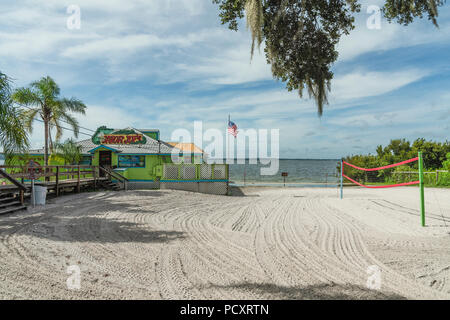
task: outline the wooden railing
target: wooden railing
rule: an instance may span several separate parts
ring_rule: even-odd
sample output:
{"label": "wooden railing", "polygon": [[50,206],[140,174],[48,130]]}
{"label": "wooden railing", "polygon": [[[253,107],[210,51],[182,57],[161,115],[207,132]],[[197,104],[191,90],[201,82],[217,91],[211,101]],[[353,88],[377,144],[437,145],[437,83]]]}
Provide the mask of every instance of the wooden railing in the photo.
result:
{"label": "wooden railing", "polygon": [[[93,179],[94,189],[96,188],[98,177],[98,166],[80,165],[62,165],[60,166],[43,166],[32,169],[40,170],[34,174],[37,180],[44,178],[43,183],[49,183],[55,186],[56,195],[59,195],[59,191],[61,182],[71,180],[76,183],[76,191],[80,193],[81,183],[81,179],[85,179],[88,178]],[[24,186],[24,180],[29,180],[30,178],[29,165],[19,166],[18,165],[12,166],[4,166],[0,166],[0,172],[7,175],[10,181],[14,184],[19,183]],[[21,183],[16,180],[20,179]],[[15,181],[17,183],[14,183],[11,179]]]}
{"label": "wooden railing", "polygon": [[[92,175],[94,185],[94,189],[96,189],[97,183],[97,179],[98,173],[97,166],[76,165],[74,166],[47,166],[45,177],[50,177],[55,176],[56,188],[55,186],[56,195],[59,196],[59,192],[60,182],[66,180],[74,180],[76,175],[76,191],[80,193],[81,183],[81,175],[84,179],[88,175]],[[68,179],[60,179],[61,175],[63,177],[68,177]],[[57,168],[55,173],[52,172],[53,168]],[[71,171],[63,171],[60,169],[67,169]],[[48,174],[49,168],[50,170],[50,174]]]}
{"label": "wooden railing", "polygon": [[[59,166],[46,166],[38,167],[41,172],[42,173],[36,174],[39,177],[47,178],[52,177],[56,177],[58,174],[62,176],[72,176],[81,175],[85,176],[93,173],[93,171],[97,168],[96,166],[82,165],[61,165]],[[9,166],[1,165],[0,169],[4,169],[9,172],[10,176],[16,179],[29,179],[29,175],[30,175],[28,166]],[[64,171],[60,169],[68,169],[71,171]]]}
{"label": "wooden railing", "polygon": [[[78,165],[60,165],[56,166],[44,166],[38,167],[39,172],[35,173],[36,179],[40,180],[40,182],[45,183],[50,187],[55,189],[57,197],[59,194],[59,189],[65,185],[75,186],[77,192],[80,192],[81,184],[86,184],[88,179],[93,183],[94,189],[96,189],[98,181],[101,178],[99,173],[104,172],[107,179],[112,180],[117,180],[123,184],[123,188],[127,190],[129,180],[116,172],[100,166]],[[21,190],[25,191],[28,188],[24,185],[25,180],[30,180],[29,165],[20,166],[16,165],[15,166],[3,165],[0,168],[0,179],[3,176],[11,183],[15,185]]]}
{"label": "wooden railing", "polygon": [[110,181],[114,178],[115,179],[121,182],[123,185],[124,190],[126,190],[128,189],[128,185],[129,179],[128,179],[121,175],[113,171],[108,169],[101,166],[99,166],[99,169],[105,173],[108,177]]}
{"label": "wooden railing", "polygon": [[26,186],[15,179],[7,173],[0,168],[0,176],[2,176],[6,179],[8,180],[18,188],[19,188],[20,196],[20,201],[23,206],[24,202],[24,194],[27,189]]}

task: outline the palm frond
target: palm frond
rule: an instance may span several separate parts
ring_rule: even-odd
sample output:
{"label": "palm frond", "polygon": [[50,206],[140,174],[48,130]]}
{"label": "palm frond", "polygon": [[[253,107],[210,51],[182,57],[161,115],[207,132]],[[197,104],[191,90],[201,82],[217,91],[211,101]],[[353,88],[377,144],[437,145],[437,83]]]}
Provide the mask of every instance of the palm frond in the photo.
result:
{"label": "palm frond", "polygon": [[3,149],[3,153],[7,156],[12,153],[22,151],[27,148],[28,148],[29,144],[28,136],[20,117],[20,110],[13,106],[13,102],[11,96],[11,80],[4,74],[0,72],[0,145]]}
{"label": "palm frond", "polygon": [[61,99],[61,104],[68,110],[76,113],[85,114],[86,106],[81,100],[77,99],[72,97],[72,98],[69,99],[65,98]]}
{"label": "palm frond", "polygon": [[21,110],[20,111],[20,118],[22,119],[24,127],[27,131],[31,134],[33,130],[33,122],[39,112],[39,109],[23,109]]}
{"label": "palm frond", "polygon": [[67,113],[65,113],[61,115],[61,118],[67,122],[73,130],[74,132],[74,136],[77,138],[79,134],[79,130],[80,130],[78,121],[71,115]]}
{"label": "palm frond", "polygon": [[60,89],[58,85],[56,83],[51,77],[47,76],[48,77],[44,77],[37,81],[31,83],[31,88],[34,88],[41,96],[45,103],[50,102],[56,100],[60,93]]}
{"label": "palm frond", "polygon": [[72,139],[68,139],[63,143],[55,143],[54,146],[53,154],[59,157],[64,159],[65,163],[74,164],[76,164],[80,162],[82,157],[81,150],[81,146],[76,144]]}
{"label": "palm frond", "polygon": [[57,142],[59,142],[59,141],[63,135],[63,130],[61,126],[60,121],[57,119],[56,118],[54,122],[54,126],[56,129],[56,135],[55,137]]}
{"label": "palm frond", "polygon": [[38,106],[42,104],[43,102],[41,98],[38,93],[29,88],[17,88],[12,95],[12,98],[16,103],[29,106]]}

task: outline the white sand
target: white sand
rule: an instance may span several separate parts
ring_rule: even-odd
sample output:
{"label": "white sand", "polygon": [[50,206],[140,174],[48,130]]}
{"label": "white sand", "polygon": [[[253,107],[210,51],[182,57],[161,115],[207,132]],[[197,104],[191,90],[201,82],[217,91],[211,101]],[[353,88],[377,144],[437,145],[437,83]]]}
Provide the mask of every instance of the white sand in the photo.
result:
{"label": "white sand", "polygon": [[[426,191],[428,217],[426,229],[420,227],[418,188],[400,188],[387,190],[345,189],[345,200],[338,199],[338,189],[314,188],[246,188],[244,196],[222,197],[178,191],[134,191],[114,193],[89,193],[59,198],[43,209],[0,217],[0,298],[7,299],[132,299],[402,299],[450,298],[450,190],[430,189]],[[66,289],[67,268],[70,264],[81,267],[81,290],[75,291]],[[377,265],[381,270],[382,287],[380,291],[366,289],[367,267]]]}

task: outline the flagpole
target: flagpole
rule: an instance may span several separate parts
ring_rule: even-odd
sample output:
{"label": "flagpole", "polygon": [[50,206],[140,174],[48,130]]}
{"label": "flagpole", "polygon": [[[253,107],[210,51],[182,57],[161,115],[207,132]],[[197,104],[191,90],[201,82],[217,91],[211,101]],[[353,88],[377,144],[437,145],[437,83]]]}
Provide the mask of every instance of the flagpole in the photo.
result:
{"label": "flagpole", "polygon": [[227,152],[227,158],[226,156],[227,160],[226,163],[229,163],[230,150],[229,142],[230,142],[228,130],[229,126],[229,124],[231,120],[230,113],[228,117],[227,128],[226,134],[227,138],[227,150],[226,154]]}

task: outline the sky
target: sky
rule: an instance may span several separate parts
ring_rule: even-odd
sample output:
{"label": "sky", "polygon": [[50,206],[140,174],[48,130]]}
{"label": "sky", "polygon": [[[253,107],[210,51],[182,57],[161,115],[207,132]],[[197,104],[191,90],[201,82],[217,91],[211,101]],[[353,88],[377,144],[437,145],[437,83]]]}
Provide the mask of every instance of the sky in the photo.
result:
{"label": "sky", "polygon": [[[406,27],[381,19],[380,29],[368,29],[367,21],[371,15],[367,11],[369,5],[382,5],[382,1],[362,1],[362,10],[356,17],[356,28],[350,35],[342,38],[338,48],[339,58],[332,68],[335,75],[328,105],[322,117],[318,117],[314,101],[299,97],[297,93],[287,91],[283,83],[274,79],[263,55],[263,48],[250,59],[251,38],[243,20],[237,33],[220,24],[217,6],[210,0],[72,0],[12,1],[0,0],[0,71],[13,78],[15,87],[25,86],[44,76],[52,76],[61,88],[61,96],[81,99],[88,106],[86,116],[76,116],[83,128],[79,139],[89,138],[91,131],[102,125],[115,128],[159,128],[162,139],[171,140],[172,131],[181,128],[192,130],[194,121],[203,121],[203,128],[226,129],[228,114],[240,129],[280,129],[280,158],[340,158],[350,154],[374,153],[377,145],[386,145],[391,139],[405,138],[411,141],[420,137],[442,142],[449,138],[450,126],[450,6],[440,7],[439,30],[426,19],[419,20]],[[78,5],[81,11],[80,29],[68,29],[66,20],[72,15],[66,11],[70,5]],[[34,148],[43,146],[43,125],[36,121],[30,142]],[[71,137],[73,133],[66,131],[63,139]]]}

